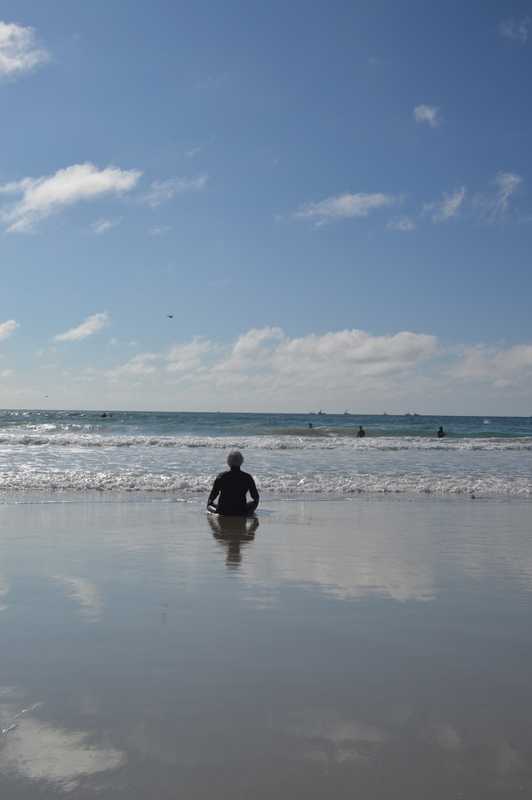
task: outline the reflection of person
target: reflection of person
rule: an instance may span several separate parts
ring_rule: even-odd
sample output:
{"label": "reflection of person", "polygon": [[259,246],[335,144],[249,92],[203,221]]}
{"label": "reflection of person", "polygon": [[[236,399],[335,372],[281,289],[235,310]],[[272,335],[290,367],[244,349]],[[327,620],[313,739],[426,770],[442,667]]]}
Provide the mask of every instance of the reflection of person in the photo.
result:
{"label": "reflection of person", "polygon": [[[242,453],[238,451],[231,451],[227,458],[227,463],[230,468],[229,470],[219,474],[215,480],[207,502],[207,510],[223,515],[240,516],[252,514],[258,506],[259,496],[253,477],[240,469],[244,459]],[[253,501],[247,501],[248,491]],[[215,502],[219,494],[220,496],[219,503]]]}
{"label": "reflection of person", "polygon": [[241,551],[241,544],[253,541],[255,537],[255,532],[259,525],[258,517],[232,516],[233,517],[217,515],[218,516],[209,515],[208,520],[214,537],[227,546],[227,554],[226,563],[233,566],[238,565],[241,561],[242,556]]}
{"label": "reflection of person", "polygon": [[440,426],[437,432],[437,436],[438,438],[442,438],[446,436],[446,434],[443,428],[443,426]]}
{"label": "reflection of person", "polygon": [[360,425],[356,435],[357,435],[357,438],[361,438],[365,437],[366,433],[362,425]]}

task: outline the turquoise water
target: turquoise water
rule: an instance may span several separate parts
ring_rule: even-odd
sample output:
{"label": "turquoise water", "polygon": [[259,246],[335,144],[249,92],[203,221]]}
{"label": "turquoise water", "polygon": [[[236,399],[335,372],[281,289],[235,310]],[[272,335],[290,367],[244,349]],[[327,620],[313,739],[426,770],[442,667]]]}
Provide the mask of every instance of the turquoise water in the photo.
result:
{"label": "turquoise water", "polygon": [[[163,492],[179,499],[194,499],[208,491],[214,475],[223,468],[226,451],[235,447],[244,450],[247,468],[256,475],[263,492],[274,496],[343,496],[359,493],[422,493],[528,497],[532,495],[532,417],[456,417],[371,415],[183,413],[1,410],[0,415],[0,491],[37,489],[70,490],[115,490]],[[360,424],[368,433],[363,440],[355,436]],[[447,437],[440,440],[435,434],[441,424]]]}
{"label": "turquoise water", "polygon": [[160,435],[176,436],[181,435],[229,436],[238,435],[305,435],[311,422],[315,435],[355,435],[359,425],[363,425],[370,436],[432,436],[442,424],[450,437],[486,438],[493,437],[530,437],[532,443],[532,417],[436,416],[414,415],[292,414],[161,412],[54,411],[40,410],[0,410],[0,437],[6,432],[16,430],[39,432],[81,431],[106,434],[155,436]]}

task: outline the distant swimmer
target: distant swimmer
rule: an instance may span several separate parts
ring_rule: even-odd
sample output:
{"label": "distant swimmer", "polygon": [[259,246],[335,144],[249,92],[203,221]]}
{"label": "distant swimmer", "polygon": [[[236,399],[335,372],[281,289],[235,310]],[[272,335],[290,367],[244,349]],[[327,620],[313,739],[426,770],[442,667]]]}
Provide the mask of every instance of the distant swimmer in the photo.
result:
{"label": "distant swimmer", "polygon": [[437,432],[437,436],[438,438],[442,438],[446,436],[446,432],[444,430],[442,426],[440,426]]}
{"label": "distant swimmer", "polygon": [[[253,477],[240,469],[244,459],[242,453],[236,450],[229,453],[227,463],[230,469],[219,474],[215,480],[207,502],[207,509],[211,512],[231,516],[243,516],[251,514],[255,511],[259,503],[259,495]],[[247,501],[247,492],[252,496],[252,501]],[[219,494],[221,496],[217,504],[215,501]]]}
{"label": "distant swimmer", "polygon": [[356,434],[357,438],[362,438],[366,436],[366,433],[362,425],[360,425]]}

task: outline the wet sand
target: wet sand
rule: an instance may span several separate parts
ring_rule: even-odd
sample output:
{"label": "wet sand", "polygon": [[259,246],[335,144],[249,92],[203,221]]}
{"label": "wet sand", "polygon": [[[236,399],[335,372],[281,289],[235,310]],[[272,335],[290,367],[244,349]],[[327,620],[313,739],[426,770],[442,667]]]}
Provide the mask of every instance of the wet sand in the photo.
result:
{"label": "wet sand", "polygon": [[0,505],[0,798],[46,800],[70,793],[74,798],[269,798],[320,797],[410,800],[516,798],[532,796],[532,504],[522,501],[368,498],[345,501],[265,502],[257,527],[221,529],[198,506],[153,500],[98,501],[75,498],[70,502],[4,503]]}

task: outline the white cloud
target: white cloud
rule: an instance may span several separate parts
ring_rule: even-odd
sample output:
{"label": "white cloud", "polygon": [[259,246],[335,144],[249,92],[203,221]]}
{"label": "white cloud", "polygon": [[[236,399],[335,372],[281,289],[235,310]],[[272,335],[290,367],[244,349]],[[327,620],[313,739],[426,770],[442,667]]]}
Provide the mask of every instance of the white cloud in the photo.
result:
{"label": "white cloud", "polygon": [[523,182],[523,178],[515,173],[507,172],[499,172],[493,181],[495,187],[495,191],[488,195],[478,195],[475,199],[475,203],[484,219],[489,222],[496,222],[500,220],[505,216],[509,209],[511,199]]}
{"label": "white cloud", "polygon": [[91,228],[93,232],[97,235],[101,235],[116,227],[121,224],[122,220],[121,218],[116,218],[114,219],[100,219],[91,224]]}
{"label": "white cloud", "polygon": [[497,188],[497,197],[496,204],[498,213],[504,214],[507,211],[510,199],[521,184],[523,180],[521,176],[514,174],[516,173],[499,172],[496,177],[494,182]]}
{"label": "white cloud", "polygon": [[202,151],[202,147],[201,146],[197,146],[195,147],[188,149],[190,150],[185,151],[185,156],[190,159],[195,157]]}
{"label": "white cloud", "polygon": [[169,232],[172,228],[168,225],[161,225],[155,226],[150,227],[148,231],[149,235],[155,237],[162,236]]}
{"label": "white cloud", "polygon": [[518,21],[517,19],[511,18],[500,23],[499,30],[501,36],[508,39],[520,42],[523,46],[527,42],[531,21],[530,17],[526,17]]}
{"label": "white cloud", "polygon": [[188,343],[175,345],[170,351],[167,356],[167,364],[166,368],[168,372],[178,372],[185,373],[202,368],[202,362],[205,356],[211,354],[214,348],[212,343],[208,340],[200,337],[195,337]]}
{"label": "white cloud", "polygon": [[158,363],[162,358],[161,354],[151,353],[140,353],[130,359],[125,363],[113,369],[107,371],[107,377],[115,381],[124,377],[132,377],[136,379],[149,375],[153,375],[158,369]]}
{"label": "white cloud", "polygon": [[398,201],[395,197],[382,193],[346,193],[341,195],[329,197],[321,201],[303,204],[294,214],[296,218],[316,220],[318,225],[336,219],[360,217],[366,217],[371,211],[391,205]]}
{"label": "white cloud", "polygon": [[413,112],[415,121],[418,123],[425,123],[432,127],[438,127],[441,123],[440,111],[439,107],[422,104],[415,107]]}
{"label": "white cloud", "polygon": [[10,377],[14,374],[12,369],[5,369],[0,371],[0,377],[6,379]]}
{"label": "white cloud", "polygon": [[54,341],[78,341],[86,338],[96,333],[109,324],[109,316],[106,312],[94,314],[90,316],[79,325],[63,333],[59,334],[54,337]]}
{"label": "white cloud", "polygon": [[19,323],[12,319],[4,322],[0,324],[0,340],[5,339],[12,335],[13,332],[19,327]]}
{"label": "white cloud", "polygon": [[466,195],[466,186],[461,187],[452,193],[444,193],[443,198],[439,201],[425,205],[425,211],[432,211],[432,220],[437,223],[446,221],[454,217],[458,214]]}
{"label": "white cloud", "polygon": [[260,329],[251,329],[246,333],[239,337],[233,346],[232,355],[240,359],[254,358],[261,350],[265,344],[281,340],[285,337],[281,327],[267,327]]}
{"label": "white cloud", "polygon": [[84,200],[92,200],[110,194],[120,194],[130,191],[136,184],[141,175],[139,170],[124,170],[110,166],[101,170],[91,163],[82,163],[58,170],[55,174],[38,178],[25,178],[16,182],[0,185],[0,193],[7,195],[20,195],[20,199],[15,203],[1,210],[0,217],[6,226],[8,232],[24,233],[32,230],[38,221],[58,212],[64,208]]}
{"label": "white cloud", "polygon": [[172,199],[178,194],[203,190],[206,186],[208,181],[208,176],[204,174],[191,178],[174,178],[161,181],[156,181],[152,182],[149,191],[144,194],[142,199],[148,205],[153,208],[157,207],[163,203]]}
{"label": "white cloud", "polygon": [[388,222],[387,227],[388,229],[403,232],[410,232],[415,230],[416,226],[415,222],[408,217],[404,216],[397,218],[393,219]]}
{"label": "white cloud", "polygon": [[38,45],[34,29],[30,27],[24,27],[15,23],[7,23],[0,20],[0,77],[15,77],[30,71],[50,60],[50,56],[46,49]]}

